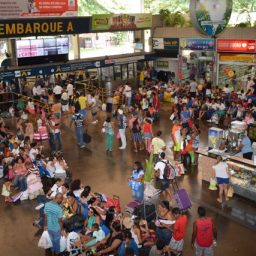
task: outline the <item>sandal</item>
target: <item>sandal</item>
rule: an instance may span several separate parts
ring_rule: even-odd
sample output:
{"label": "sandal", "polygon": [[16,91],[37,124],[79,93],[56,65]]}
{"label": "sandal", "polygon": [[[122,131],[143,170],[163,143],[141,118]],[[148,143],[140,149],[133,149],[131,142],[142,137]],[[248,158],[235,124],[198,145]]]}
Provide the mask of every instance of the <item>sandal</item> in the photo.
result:
{"label": "sandal", "polygon": [[222,200],[219,198],[217,198],[217,201],[220,203],[222,203]]}

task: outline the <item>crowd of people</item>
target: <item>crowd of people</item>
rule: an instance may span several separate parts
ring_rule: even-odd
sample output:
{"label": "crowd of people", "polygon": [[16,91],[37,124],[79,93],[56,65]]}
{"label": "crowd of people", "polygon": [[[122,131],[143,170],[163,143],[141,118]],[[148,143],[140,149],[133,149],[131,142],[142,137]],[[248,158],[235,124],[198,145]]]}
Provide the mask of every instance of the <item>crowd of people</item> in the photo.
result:
{"label": "crowd of people", "polygon": [[[138,90],[134,90],[129,82],[116,88],[112,95],[107,97],[106,103],[101,102],[97,92],[87,93],[77,90],[69,79],[61,81],[50,90],[38,77],[30,98],[19,97],[17,103],[14,107],[16,120],[14,129],[9,129],[4,119],[0,119],[0,155],[5,181],[1,190],[7,204],[19,200],[38,199],[39,219],[34,222],[34,226],[48,231],[54,255],[58,255],[61,250],[60,241],[63,236],[67,242],[66,251],[85,252],[89,255],[182,255],[188,217],[178,207],[171,207],[169,201],[173,200],[173,194],[170,177],[166,177],[165,169],[169,162],[166,157],[166,143],[162,137],[162,132],[155,129],[154,124],[160,120],[159,110],[167,94],[171,95],[172,105],[170,118],[173,124],[170,133],[173,143],[173,152],[175,164],[198,165],[197,152],[200,133],[198,122],[202,120],[218,123],[228,119],[228,123],[234,119],[243,120],[248,124],[252,123],[256,114],[254,92],[255,81],[248,77],[248,91],[232,91],[227,84],[224,89],[213,87],[208,83],[197,84],[194,80],[181,86],[171,81],[167,83],[146,78],[143,84]],[[148,221],[144,218],[122,214],[119,200],[91,190],[90,185],[86,186],[78,179],[73,181],[68,165],[63,157],[61,128],[63,115],[70,117],[70,127],[74,126],[78,146],[83,150],[87,142],[84,132],[89,123],[100,128],[105,137],[106,153],[111,156],[116,149],[113,148],[113,141],[116,136],[120,141],[119,150],[126,150],[128,141],[126,137],[131,136],[133,149],[135,153],[144,151],[147,156],[152,155],[153,162],[152,177],[158,184],[156,188],[161,191],[161,199],[157,207],[157,218],[153,221]],[[204,207],[198,207],[198,218],[194,223],[191,245],[195,247],[196,255],[213,255],[214,242],[217,238],[216,228],[211,218],[207,217]],[[140,161],[135,161],[129,183],[134,200],[143,201],[145,192],[144,179],[145,171]],[[104,122],[99,122],[101,110],[106,112]],[[219,194],[226,196],[227,187],[223,185]],[[45,141],[49,141],[49,151],[47,145]]]}

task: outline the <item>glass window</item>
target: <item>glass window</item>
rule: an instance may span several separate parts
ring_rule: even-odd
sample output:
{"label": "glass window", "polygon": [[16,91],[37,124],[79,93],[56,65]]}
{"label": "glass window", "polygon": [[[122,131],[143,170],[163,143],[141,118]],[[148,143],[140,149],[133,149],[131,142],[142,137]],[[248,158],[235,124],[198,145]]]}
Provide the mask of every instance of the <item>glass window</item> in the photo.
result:
{"label": "glass window", "polygon": [[79,35],[80,55],[80,59],[104,56],[118,55],[123,54],[134,53],[134,33],[129,31],[128,32],[124,31],[125,32],[117,32],[109,33],[111,32],[103,33],[95,33],[83,34]]}

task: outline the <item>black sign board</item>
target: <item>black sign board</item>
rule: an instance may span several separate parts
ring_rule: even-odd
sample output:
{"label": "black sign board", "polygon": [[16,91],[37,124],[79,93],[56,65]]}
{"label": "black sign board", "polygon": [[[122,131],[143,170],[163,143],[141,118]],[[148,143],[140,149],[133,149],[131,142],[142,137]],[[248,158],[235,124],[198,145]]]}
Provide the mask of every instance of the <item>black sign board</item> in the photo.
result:
{"label": "black sign board", "polygon": [[77,34],[88,33],[90,30],[90,17],[67,17],[63,18],[31,18],[3,20],[0,21],[0,38],[13,38],[18,37],[39,36],[59,35],[70,34]]}

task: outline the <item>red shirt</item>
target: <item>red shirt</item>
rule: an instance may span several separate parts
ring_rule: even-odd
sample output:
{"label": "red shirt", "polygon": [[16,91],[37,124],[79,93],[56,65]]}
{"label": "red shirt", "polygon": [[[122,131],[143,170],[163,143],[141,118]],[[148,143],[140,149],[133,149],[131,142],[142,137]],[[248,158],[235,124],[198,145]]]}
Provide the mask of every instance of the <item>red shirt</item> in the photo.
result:
{"label": "red shirt", "polygon": [[147,123],[145,123],[143,127],[143,133],[150,133],[151,135],[152,131],[151,124]]}
{"label": "red shirt", "polygon": [[182,215],[178,217],[174,225],[174,227],[173,238],[177,241],[179,241],[185,238],[186,233],[186,229],[188,221],[188,219],[187,215]]}
{"label": "red shirt", "polygon": [[197,231],[196,242],[199,246],[204,247],[209,247],[212,245],[213,241],[213,226],[212,219],[208,217],[206,218],[199,218],[196,222]]}

